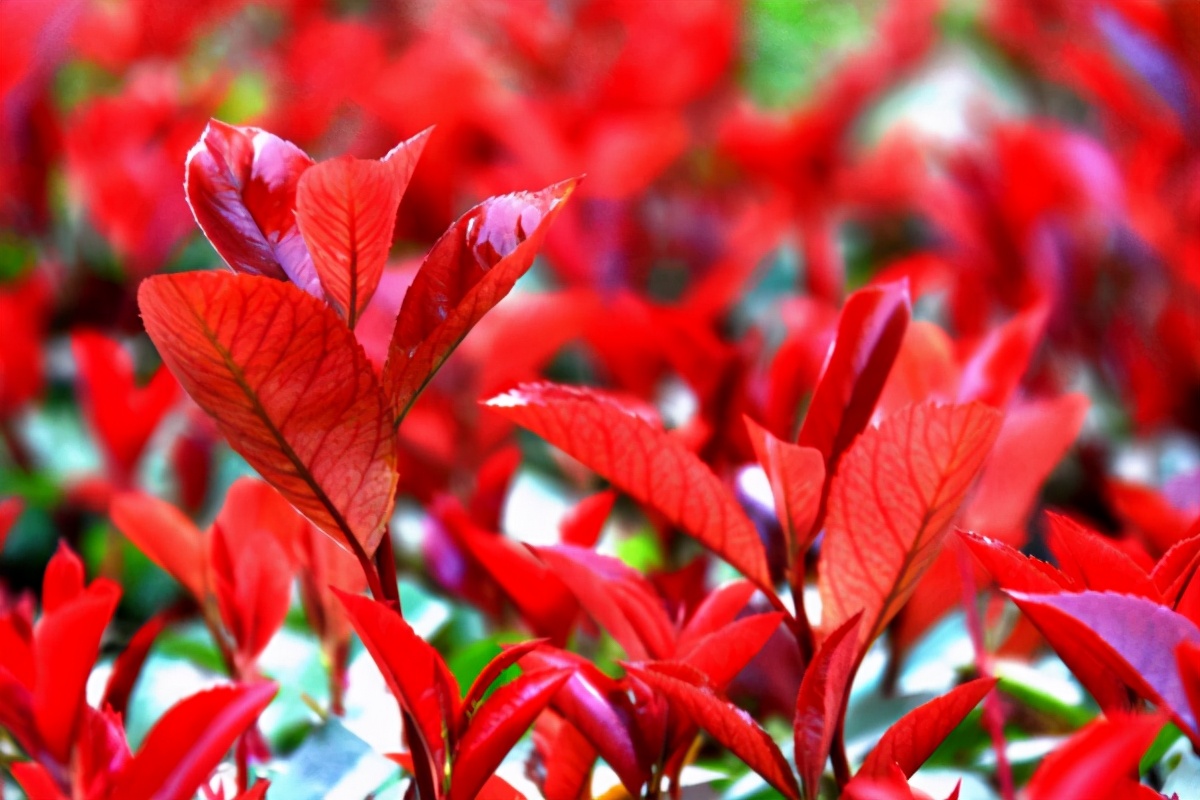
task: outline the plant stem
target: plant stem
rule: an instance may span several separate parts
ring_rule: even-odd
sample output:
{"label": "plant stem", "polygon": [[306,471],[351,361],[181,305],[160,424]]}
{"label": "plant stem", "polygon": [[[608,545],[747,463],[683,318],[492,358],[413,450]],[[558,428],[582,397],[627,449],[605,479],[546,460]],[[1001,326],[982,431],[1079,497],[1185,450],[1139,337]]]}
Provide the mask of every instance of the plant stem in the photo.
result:
{"label": "plant stem", "polygon": [[383,595],[383,599],[394,604],[396,610],[402,612],[401,603],[398,588],[395,558],[391,542],[390,530],[386,527],[384,535],[374,555],[374,564]]}
{"label": "plant stem", "polygon": [[438,783],[432,772],[429,756],[414,720],[408,712],[403,711],[403,724],[404,736],[409,748],[413,764],[414,779],[417,787],[418,800],[435,800],[438,796]]}
{"label": "plant stem", "polygon": [[815,652],[815,635],[806,611],[804,589],[803,561],[801,557],[800,562],[799,574],[796,568],[795,559],[788,571],[788,581],[793,601],[795,624],[791,626],[799,647],[802,663],[807,666],[811,661]]}
{"label": "plant stem", "polygon": [[845,743],[844,724],[844,711],[839,720],[834,735],[831,750],[831,759],[836,783],[840,794],[848,783],[851,777]]}

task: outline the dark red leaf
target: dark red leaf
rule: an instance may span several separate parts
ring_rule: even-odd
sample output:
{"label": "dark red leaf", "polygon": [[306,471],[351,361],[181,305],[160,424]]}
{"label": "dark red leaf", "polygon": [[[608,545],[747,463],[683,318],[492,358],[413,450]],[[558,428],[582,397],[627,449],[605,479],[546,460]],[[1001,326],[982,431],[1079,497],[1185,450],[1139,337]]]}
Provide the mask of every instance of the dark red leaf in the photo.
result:
{"label": "dark red leaf", "polygon": [[297,185],[302,175],[314,163],[310,157],[294,145],[258,128],[228,125],[212,119],[188,156],[186,166],[185,193],[198,225],[227,264],[235,271],[290,281],[311,295],[321,296],[320,282],[298,227],[294,213]]}
{"label": "dark red leaf", "polygon": [[906,777],[911,777],[929,758],[943,741],[996,684],[995,679],[981,678],[964,684],[908,713],[888,729],[862,765],[859,775],[884,776],[890,764],[898,764]]}
{"label": "dark red leaf", "polygon": [[856,614],[827,636],[818,649],[811,663],[806,667],[797,698],[794,722],[795,759],[805,797],[814,798],[818,796],[819,785],[830,751],[834,735],[845,707],[858,653],[858,627],[862,617]]}
{"label": "dark red leaf", "polygon": [[786,537],[789,564],[800,553],[806,551],[818,531],[814,530],[814,524],[818,515],[825,478],[825,456],[816,449],[783,442],[747,417],[744,421],[757,458],[766,474],[772,490],[776,513]]}
{"label": "dark red leaf", "polygon": [[198,693],[173,706],[149,732],[142,746],[118,780],[111,796],[131,800],[190,800],[239,737],[251,727],[276,694],[277,688],[273,683],[264,683],[223,686]]}
{"label": "dark red leaf", "polygon": [[11,497],[0,500],[0,553],[4,548],[6,538],[24,509],[23,501],[17,497]]}
{"label": "dark red leaf", "polygon": [[905,408],[885,420],[880,428],[866,431],[846,454],[833,481],[819,568],[819,585],[823,607],[822,626],[829,630],[839,626],[860,611],[864,612],[859,641],[864,647],[876,638],[907,600],[920,577],[936,556],[950,524],[987,455],[1000,427],[1001,415],[993,409],[979,404],[941,406],[927,404]]}
{"label": "dark red leaf", "polygon": [[568,671],[548,670],[524,675],[498,689],[474,712],[455,752],[449,800],[473,800],[503,759],[573,673]]}
{"label": "dark red leaf", "polygon": [[396,483],[393,419],[362,347],[327,305],[287,284],[260,277],[214,272],[197,272],[153,277],[141,283],[139,299],[145,325],[160,354],[194,400],[212,416],[233,447],[294,506],[328,534],[343,542],[353,539],[368,555],[374,552],[390,516]]}
{"label": "dark red leaf", "polygon": [[765,590],[772,591],[765,552],[757,532],[728,489],[682,442],[634,415],[613,398],[588,389],[541,383],[527,384],[488,401],[489,407],[517,424],[536,433],[612,482],[626,493],[663,514],[678,527],[717,553]]}
{"label": "dark red leaf", "polygon": [[390,343],[383,383],[398,419],[404,417],[419,393],[473,326],[511,290],[519,278],[530,268],[549,227],[573,191],[577,181],[565,181],[534,193],[522,192],[490,198],[464,215],[433,246],[404,298]]}

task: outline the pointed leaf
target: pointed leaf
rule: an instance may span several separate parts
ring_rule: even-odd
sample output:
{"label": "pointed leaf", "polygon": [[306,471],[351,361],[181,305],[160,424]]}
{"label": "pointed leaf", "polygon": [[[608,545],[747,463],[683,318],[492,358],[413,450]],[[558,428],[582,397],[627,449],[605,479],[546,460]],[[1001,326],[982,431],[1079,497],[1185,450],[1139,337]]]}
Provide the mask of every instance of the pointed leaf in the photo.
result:
{"label": "pointed leaf", "polygon": [[739,758],[785,797],[795,800],[800,796],[794,775],[776,744],[751,716],[708,686],[697,682],[698,674],[692,669],[666,662],[646,665],[626,665],[629,672],[667,697],[672,705]]}
{"label": "pointed leaf", "polygon": [[680,441],[630,413],[613,398],[582,388],[540,383],[526,384],[488,401],[489,407],[519,425],[534,432],[612,482],[623,491],[663,514],[674,524],[725,559],[762,588],[772,591],[765,552],[757,531],[726,486]]}
{"label": "pointed leaf", "polygon": [[196,402],[213,417],[232,446],[294,506],[329,535],[348,544],[351,538],[369,555],[375,551],[389,518],[397,479],[392,418],[363,349],[329,306],[289,285],[259,277],[209,272],[197,272],[152,277],[141,284],[139,300],[146,328],[166,363]]}
{"label": "pointed leaf", "polygon": [[42,598],[43,614],[51,614],[83,594],[85,579],[83,562],[70,548],[64,540],[60,540],[55,552],[47,565],[43,578]]}
{"label": "pointed leaf", "polygon": [[859,774],[882,777],[890,765],[897,763],[906,777],[910,777],[925,763],[938,747],[996,684],[996,679],[982,678],[964,684],[908,713],[888,729],[862,765]]}
{"label": "pointed leaf", "polygon": [[758,588],[748,581],[740,580],[724,584],[710,592],[687,621],[679,635],[676,648],[681,652],[694,646],[698,640],[726,626],[739,616]]}
{"label": "pointed leaf", "polygon": [[222,620],[236,643],[239,656],[247,667],[253,664],[283,624],[290,605],[292,572],[287,554],[279,543],[268,531],[258,530],[254,536],[235,536],[218,522],[214,524],[211,536],[214,587]]}
{"label": "pointed leaf", "polygon": [[121,715],[125,715],[132,692],[153,645],[164,629],[179,616],[177,609],[169,608],[156,614],[141,626],[114,661],[112,671],[106,684],[100,707]]}
{"label": "pointed leaf", "polygon": [[1026,555],[1004,543],[972,533],[960,531],[959,536],[974,556],[1002,589],[1033,593],[1052,593],[1066,589],[1074,589],[1071,580],[1049,564]]}
{"label": "pointed leaf", "polygon": [[110,514],[113,524],[146,556],[175,579],[200,603],[204,603],[208,590],[207,566],[208,562],[208,540],[188,517],[170,503],[141,492],[124,492],[115,496],[110,506]]}
{"label": "pointed leaf", "polygon": [[352,329],[378,287],[391,245],[397,209],[427,136],[427,131],[398,146],[408,153],[394,161],[365,160],[344,156],[314,165],[300,176],[296,192],[296,220],[309,251],[322,288]]}
{"label": "pointed leaf", "polygon": [[239,737],[251,727],[276,694],[277,688],[273,683],[264,683],[222,686],[195,694],[172,707],[150,731],[140,749],[118,780],[112,796],[129,800],[190,800]]}
{"label": "pointed leaf", "polygon": [[320,282],[296,222],[294,211],[297,185],[304,171],[313,165],[312,159],[295,145],[258,128],[233,126],[212,119],[196,145],[189,151],[185,169],[185,194],[197,223],[217,251],[233,271],[291,281],[309,294],[320,296]]}
{"label": "pointed leaf", "polygon": [[1101,535],[1060,514],[1045,512],[1048,530],[1047,542],[1062,571],[1087,589],[1098,591],[1111,591],[1136,595],[1161,603],[1161,595],[1146,572],[1126,554]]}
{"label": "pointed leaf", "polygon": [[512,289],[518,279],[529,269],[553,219],[574,190],[577,181],[566,181],[536,192],[522,192],[490,198],[464,215],[441,237],[427,256],[404,298],[390,344],[384,374],[384,385],[398,418],[403,418],[422,389],[472,327]]}
{"label": "pointed leaf", "polygon": [[820,779],[830,752],[835,731],[840,723],[853,677],[858,648],[858,628],[862,615],[855,615],[828,636],[818,649],[811,663],[806,667],[797,698],[794,723],[795,757],[805,797],[818,798]]}
{"label": "pointed leaf", "polygon": [[905,408],[885,420],[881,428],[868,430],[845,455],[832,484],[825,536],[820,558],[819,585],[823,607],[822,626],[828,630],[839,626],[859,611],[864,611],[859,641],[864,647],[876,638],[901,607],[939,551],[946,532],[999,431],[1001,414],[983,405],[942,406],[927,404]]}
{"label": "pointed leaf", "polygon": [[20,516],[23,510],[23,503],[21,499],[17,497],[11,497],[0,500],[0,553],[4,548],[6,537]]}
{"label": "pointed leaf", "polygon": [[455,753],[449,799],[454,800],[473,800],[509,752],[571,675],[569,671],[552,670],[523,675],[498,689],[475,711]]}
{"label": "pointed leaf", "polygon": [[29,800],[69,800],[68,796],[64,794],[55,779],[45,767],[35,762],[21,762],[11,764],[8,768],[13,778]]}
{"label": "pointed leaf", "polygon": [[711,686],[721,691],[757,656],[778,627],[783,617],[783,611],[752,615],[730,623],[721,629],[713,632],[702,638],[687,650],[680,649],[673,658],[694,668],[705,676]]}
{"label": "pointed leaf", "polygon": [[460,733],[464,729],[468,716],[473,712],[488,690],[506,669],[513,666],[528,653],[546,643],[547,639],[536,639],[519,643],[505,648],[485,665],[472,684],[464,698],[460,711],[458,727]]}
{"label": "pointed leaf", "polygon": [[1094,721],[1045,758],[1032,777],[1026,790],[1027,800],[1062,800],[1066,798],[1088,798],[1092,800],[1125,800],[1136,790],[1136,775],[1141,758],[1154,741],[1164,722],[1160,715],[1118,715]]}
{"label": "pointed leaf", "polygon": [[781,441],[747,417],[744,421],[758,460],[766,474],[772,490],[776,513],[786,537],[790,564],[797,554],[807,550],[817,532],[813,529],[819,510],[825,479],[825,462],[823,454],[814,448],[795,445]]}
{"label": "pointed leaf", "polygon": [[618,495],[613,490],[606,490],[585,498],[575,505],[564,517],[559,526],[561,542],[588,548],[594,547],[602,532],[604,525],[611,513]]}

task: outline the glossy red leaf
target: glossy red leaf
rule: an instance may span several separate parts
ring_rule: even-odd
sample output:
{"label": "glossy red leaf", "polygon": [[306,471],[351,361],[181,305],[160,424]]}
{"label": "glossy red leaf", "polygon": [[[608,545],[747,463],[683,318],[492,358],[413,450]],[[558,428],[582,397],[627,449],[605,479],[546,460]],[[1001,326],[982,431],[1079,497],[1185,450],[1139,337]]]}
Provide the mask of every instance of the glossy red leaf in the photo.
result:
{"label": "glossy red leaf", "polygon": [[1200,630],[1188,619],[1166,607],[1140,597],[1115,593],[1087,591],[1049,595],[1039,595],[1008,592],[1014,601],[1054,648],[1081,649],[1116,675],[1138,694],[1162,707],[1185,732],[1196,735],[1196,719],[1192,712],[1175,663],[1175,653],[1180,644],[1200,644]]}
{"label": "glossy red leaf", "polygon": [[583,388],[540,383],[526,384],[488,401],[488,407],[519,425],[534,432],[612,482],[623,491],[666,516],[675,525],[704,544],[765,590],[772,591],[766,556],[759,535],[727,487],[680,441],[632,414],[612,397]]}
{"label": "glossy red leaf", "polygon": [[506,781],[498,776],[493,775],[479,791],[476,800],[526,800],[525,796],[519,792]]}
{"label": "glossy red leaf", "polygon": [[[343,605],[355,630],[378,667],[402,710],[414,719],[430,761],[432,775],[444,775],[448,753],[444,730],[453,730],[457,710],[452,703],[441,657],[434,648],[418,636],[398,612],[384,603],[334,589],[335,593]],[[453,688],[453,701],[457,701],[457,688]]]}
{"label": "glossy red leaf", "polygon": [[214,526],[211,534],[213,587],[217,598],[219,610],[226,629],[233,637],[243,669],[250,668],[283,624],[290,604],[292,576],[288,555],[278,541],[266,530],[254,531],[258,535],[247,536],[244,531],[227,529],[218,522]]}
{"label": "glossy red leaf", "polygon": [[100,707],[124,716],[135,685],[153,645],[161,633],[179,615],[176,610],[170,608],[156,614],[141,626],[114,661],[112,671],[106,684]]}
{"label": "glossy red leaf", "polygon": [[239,737],[251,727],[276,694],[277,686],[268,682],[253,684],[222,686],[195,694],[172,707],[151,729],[141,747],[119,779],[112,796],[130,800],[190,800]]}
{"label": "glossy red leaf", "polygon": [[1127,800],[1136,791],[1138,766],[1143,755],[1154,741],[1165,720],[1161,716],[1122,714],[1094,721],[1045,758],[1031,778],[1025,793],[1028,800],[1062,800],[1066,798],[1088,798],[1092,800]]}
{"label": "glossy red leaf", "polygon": [[789,563],[809,547],[817,532],[814,527],[820,508],[821,497],[825,481],[825,456],[814,448],[795,445],[781,441],[749,418],[745,418],[746,427],[757,459],[765,472],[771,487],[776,512],[786,538]]}
{"label": "glossy red leaf", "polygon": [[698,640],[688,649],[679,648],[672,658],[693,667],[707,678],[709,684],[721,691],[757,656],[778,627],[784,616],[783,611],[763,614],[757,614],[734,621]]}
{"label": "glossy red leaf", "polygon": [[668,697],[672,705],[729,750],[785,797],[795,800],[801,796],[794,775],[776,744],[751,716],[708,686],[698,681],[698,673],[689,668],[681,668],[668,662],[646,665],[628,665],[627,669],[639,679]]}
{"label": "glossy red leaf", "polygon": [[1048,531],[1047,543],[1062,571],[1088,590],[1111,591],[1140,596],[1161,604],[1162,596],[1146,572],[1126,554],[1101,535],[1060,514],[1045,512]]}
{"label": "glossy red leaf", "polygon": [[84,593],[85,575],[83,562],[69,547],[65,541],[60,541],[53,556],[48,563],[43,576],[42,589],[42,606],[44,614],[52,614]]}
{"label": "glossy red leaf", "polygon": [[1026,555],[1004,543],[968,532],[959,531],[959,535],[970,551],[1002,589],[1041,594],[1074,589],[1073,582],[1051,565]]}
{"label": "glossy red leaf", "polygon": [[725,584],[709,592],[683,627],[677,639],[677,649],[681,651],[692,648],[698,640],[724,627],[738,617],[758,589],[751,582],[740,580]]}
{"label": "glossy red leaf", "polygon": [[984,338],[964,367],[959,382],[958,403],[977,401],[999,408],[1006,406],[1017,388],[1043,335],[1049,310],[1045,304],[1037,304],[995,328]]}
{"label": "glossy red leaf", "polygon": [[674,630],[659,597],[642,575],[615,559],[584,548],[563,545],[533,549],[576,597],[585,610],[624,648],[629,657],[635,659],[668,658],[674,648]]}
{"label": "glossy red leaf", "polygon": [[610,515],[618,495],[615,491],[607,490],[586,497],[574,506],[564,517],[559,527],[561,541],[566,544],[589,548],[594,547],[602,532],[605,523]]}
{"label": "glossy red leaf", "polygon": [[597,758],[597,752],[587,739],[569,722],[563,717],[548,711],[540,716],[534,725],[533,736],[534,748],[544,767],[545,775],[541,782],[544,797],[564,798],[562,800],[590,800],[592,771]]}
{"label": "glossy red leaf", "polygon": [[537,192],[522,192],[490,198],[461,217],[433,246],[405,296],[390,343],[383,384],[398,418],[403,418],[422,389],[476,323],[509,293],[519,278],[530,268],[550,225],[576,187],[576,180],[556,184]]}
{"label": "glossy red leaf", "polygon": [[522,642],[505,648],[485,665],[471,685],[463,699],[458,722],[458,730],[462,731],[468,716],[473,712],[488,690],[506,669],[513,666],[528,653],[546,643],[546,639],[539,639]]}
{"label": "glossy red leaf", "polygon": [[176,507],[165,501],[141,492],[124,492],[115,496],[110,505],[110,516],[114,525],[144,554],[181,584],[199,603],[204,603],[208,592],[208,579],[206,567],[208,560],[208,543],[204,534]]}
{"label": "glossy red leaf", "polygon": [[29,800],[69,800],[68,795],[64,794],[55,779],[45,767],[35,762],[20,762],[11,764],[8,768],[13,778]]}
{"label": "glossy red leaf", "polygon": [[326,533],[370,555],[378,545],[390,515],[396,483],[394,425],[374,372],[357,340],[327,305],[290,285],[260,277],[213,272],[195,272],[150,278],[141,284],[139,300],[146,328],[163,358],[195,401],[212,416],[233,447],[283,496]]}
{"label": "glossy red leaf", "polygon": [[314,165],[301,175],[296,190],[296,221],[306,244],[323,290],[351,328],[355,326],[378,286],[390,250],[398,205],[429,135],[426,131],[399,145],[388,160],[366,160],[343,156]]}
{"label": "glossy red leaf", "polygon": [[890,764],[898,764],[906,777],[911,777],[929,758],[943,741],[981,701],[996,684],[995,679],[982,678],[964,684],[908,713],[888,729],[862,765],[859,773],[870,776],[884,776]]}
{"label": "glossy red leaf", "polygon": [[474,712],[456,750],[449,796],[449,800],[473,800],[504,758],[571,675],[570,671],[549,670],[523,675],[498,689]]}
{"label": "glossy red leaf", "polygon": [[865,288],[856,292],[846,301],[840,316],[834,345],[811,400],[796,444],[817,449],[825,458],[827,475],[834,476],[841,455],[868,424],[899,349],[911,315],[911,305],[906,282]]}
{"label": "glossy red leaf", "polygon": [[818,796],[820,779],[829,755],[834,735],[843,713],[853,677],[858,651],[858,627],[862,617],[857,614],[827,636],[818,649],[811,663],[806,667],[797,697],[794,721],[795,759],[805,797],[814,798]]}
{"label": "glossy red leaf", "polygon": [[1194,536],[1178,542],[1169,549],[1155,565],[1151,573],[1151,578],[1167,604],[1174,607],[1186,588],[1193,580],[1200,563],[1200,536]]}
{"label": "glossy red leaf", "polygon": [[866,431],[844,457],[832,484],[819,570],[819,585],[823,608],[822,626],[832,631],[861,610],[864,618],[859,633],[863,648],[877,636],[907,600],[920,577],[936,557],[949,526],[1000,430],[1000,413],[980,404],[940,406],[928,404],[907,407],[886,419],[880,428]]}
{"label": "glossy red leaf", "polygon": [[319,280],[294,215],[297,185],[302,175],[313,163],[312,159],[293,144],[258,128],[228,125],[213,119],[188,155],[185,170],[185,194],[199,227],[228,265],[237,272],[290,281],[316,297],[322,293]]}
{"label": "glossy red leaf", "polygon": [[3,551],[7,536],[22,513],[24,506],[23,501],[17,497],[11,497],[0,500],[0,552]]}

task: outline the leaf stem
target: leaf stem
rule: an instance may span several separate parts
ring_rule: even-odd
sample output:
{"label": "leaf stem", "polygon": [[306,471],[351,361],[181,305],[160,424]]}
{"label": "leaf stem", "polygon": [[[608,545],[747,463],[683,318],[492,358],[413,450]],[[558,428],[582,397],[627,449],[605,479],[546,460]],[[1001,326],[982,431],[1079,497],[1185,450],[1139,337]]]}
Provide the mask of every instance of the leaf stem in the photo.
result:
{"label": "leaf stem", "polygon": [[842,711],[835,730],[831,750],[831,757],[834,774],[838,789],[839,796],[851,779],[850,770],[845,742],[844,721],[844,710]]}

